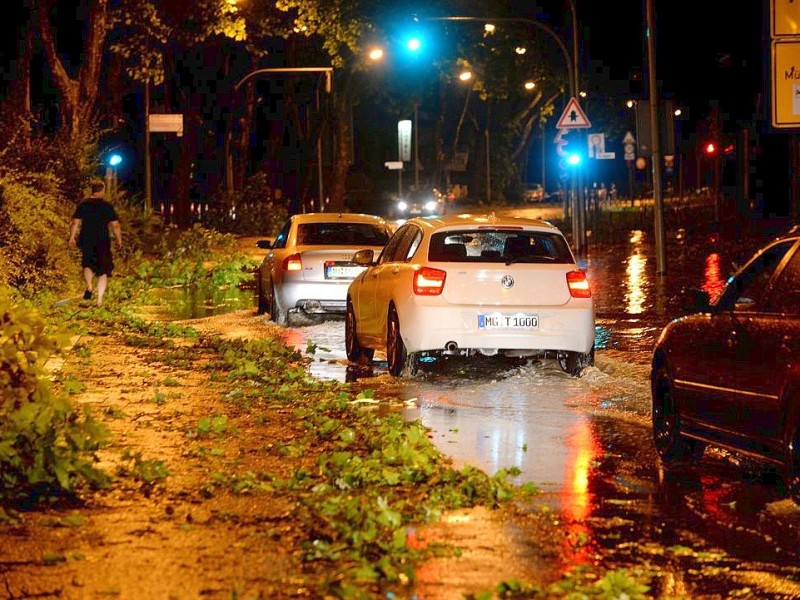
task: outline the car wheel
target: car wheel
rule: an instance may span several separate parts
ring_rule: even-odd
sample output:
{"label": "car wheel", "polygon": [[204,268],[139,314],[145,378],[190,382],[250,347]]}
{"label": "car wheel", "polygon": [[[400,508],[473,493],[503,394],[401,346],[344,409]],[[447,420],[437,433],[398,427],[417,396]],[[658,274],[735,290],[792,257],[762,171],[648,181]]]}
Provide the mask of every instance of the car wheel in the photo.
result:
{"label": "car wheel", "polygon": [[288,314],[286,310],[280,307],[275,289],[274,284],[271,284],[271,294],[269,311],[271,320],[277,324],[283,326],[288,326]]}
{"label": "car wheel", "polygon": [[680,418],[675,404],[670,377],[666,367],[662,365],[657,367],[653,377],[652,392],[652,416],[654,441],[656,449],[663,462],[670,463],[687,458],[700,459],[706,447],[706,443],[689,439],[682,435],[681,430]]}
{"label": "car wheel", "polygon": [[594,366],[594,358],[595,350],[593,345],[591,349],[588,353],[584,353],[569,351],[561,351],[557,353],[557,358],[560,368],[566,373],[574,377],[580,377],[586,367]]}
{"label": "car wheel", "polygon": [[350,300],[348,298],[345,325],[345,339],[346,353],[348,360],[354,362],[369,363],[372,359],[374,355],[374,349],[368,348],[361,346],[357,336],[356,329],[355,314]]}
{"label": "car wheel", "polygon": [[260,274],[257,274],[257,315],[263,315],[269,311],[269,307],[263,290],[263,286]]}
{"label": "car wheel", "polygon": [[405,346],[400,333],[400,329],[399,320],[395,311],[391,309],[388,317],[387,328],[387,345],[386,350],[389,373],[395,376],[400,376],[403,372],[408,358]]}

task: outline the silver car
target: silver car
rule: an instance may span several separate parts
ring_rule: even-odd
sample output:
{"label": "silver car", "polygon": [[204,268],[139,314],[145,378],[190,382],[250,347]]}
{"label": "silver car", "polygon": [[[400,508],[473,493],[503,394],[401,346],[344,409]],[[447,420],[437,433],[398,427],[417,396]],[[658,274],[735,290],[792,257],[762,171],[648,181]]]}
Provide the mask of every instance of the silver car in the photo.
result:
{"label": "silver car", "polygon": [[391,226],[384,220],[374,215],[343,213],[308,213],[291,216],[272,242],[265,240],[258,241],[258,246],[269,250],[257,272],[258,314],[268,313],[273,321],[282,326],[290,325],[290,314],[298,312],[320,315],[345,313],[347,289],[352,280],[366,268],[351,261],[356,250],[368,247],[379,253],[391,234]]}

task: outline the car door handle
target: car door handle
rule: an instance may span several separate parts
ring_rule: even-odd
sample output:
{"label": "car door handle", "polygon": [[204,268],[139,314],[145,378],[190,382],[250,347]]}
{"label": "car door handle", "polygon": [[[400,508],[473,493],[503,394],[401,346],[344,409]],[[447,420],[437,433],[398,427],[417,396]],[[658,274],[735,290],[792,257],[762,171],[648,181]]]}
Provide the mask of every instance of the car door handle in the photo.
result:
{"label": "car door handle", "polygon": [[738,342],[738,333],[735,331],[731,331],[727,338],[725,342],[727,347],[731,348],[737,346]]}

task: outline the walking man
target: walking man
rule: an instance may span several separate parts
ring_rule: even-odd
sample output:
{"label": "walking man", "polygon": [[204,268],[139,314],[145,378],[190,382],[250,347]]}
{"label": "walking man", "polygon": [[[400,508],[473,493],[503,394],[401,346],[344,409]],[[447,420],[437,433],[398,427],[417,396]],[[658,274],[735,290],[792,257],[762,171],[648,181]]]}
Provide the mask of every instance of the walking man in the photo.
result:
{"label": "walking man", "polygon": [[104,200],[105,186],[103,180],[93,180],[91,184],[91,195],[78,205],[71,220],[69,246],[81,249],[83,274],[86,284],[83,296],[84,300],[90,300],[94,292],[93,279],[97,277],[96,294],[96,303],[98,307],[102,305],[108,282],[114,268],[111,249],[111,238],[109,226],[118,249],[122,244],[121,227],[113,205]]}

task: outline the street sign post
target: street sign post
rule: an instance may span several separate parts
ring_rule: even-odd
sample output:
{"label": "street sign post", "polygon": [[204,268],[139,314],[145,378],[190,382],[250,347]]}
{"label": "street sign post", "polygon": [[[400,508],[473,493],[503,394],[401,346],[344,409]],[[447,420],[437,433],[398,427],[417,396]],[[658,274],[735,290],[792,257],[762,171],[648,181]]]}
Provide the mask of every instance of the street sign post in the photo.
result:
{"label": "street sign post", "polygon": [[591,123],[586,115],[581,108],[576,98],[572,97],[569,101],[556,125],[556,129],[576,129],[591,128]]}
{"label": "street sign post", "polygon": [[772,42],[772,125],[776,128],[795,128],[800,127],[800,36],[796,39],[780,39]]}
{"label": "street sign post", "polygon": [[800,3],[790,0],[771,0],[770,23],[770,34],[773,39],[785,36],[791,36],[800,35]]}

